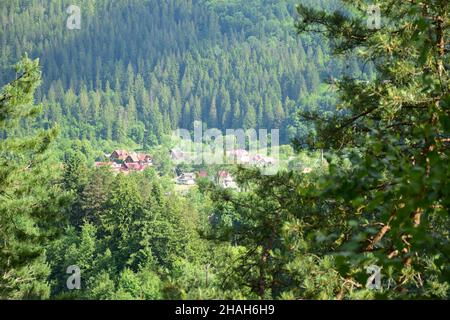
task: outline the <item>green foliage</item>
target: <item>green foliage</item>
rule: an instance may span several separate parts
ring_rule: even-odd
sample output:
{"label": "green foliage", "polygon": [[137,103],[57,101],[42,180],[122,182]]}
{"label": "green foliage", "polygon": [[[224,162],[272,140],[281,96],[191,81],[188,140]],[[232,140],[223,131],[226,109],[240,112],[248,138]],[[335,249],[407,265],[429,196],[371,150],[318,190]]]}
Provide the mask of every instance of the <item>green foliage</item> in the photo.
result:
{"label": "green foliage", "polygon": [[[152,171],[127,176],[120,174],[115,176],[105,168],[78,172],[77,181],[84,181],[76,186],[80,189],[72,194],[74,203],[81,204],[70,209],[80,218],[66,231],[65,236],[49,248],[49,260],[52,270],[51,280],[52,286],[52,296],[61,299],[73,298],[114,299],[158,299],[171,297],[166,290],[174,277],[181,290],[190,290],[191,281],[182,280],[186,275],[179,274],[180,263],[184,261],[196,268],[206,262],[205,252],[206,244],[199,236],[196,223],[199,219],[197,208],[171,192],[171,185],[168,190],[162,185],[159,177]],[[65,285],[66,268],[71,265],[76,265],[81,268],[82,290],[69,293]],[[65,186],[71,190],[70,184]]]}
{"label": "green foliage", "polygon": [[[376,78],[370,81],[347,77],[334,81],[340,96],[339,111],[326,118],[315,112],[303,113],[304,119],[313,120],[318,132],[316,139],[317,145],[327,148],[334,158],[329,160],[331,169],[320,184],[318,195],[321,199],[335,202],[350,227],[345,234],[345,240],[337,250],[347,258],[341,260],[345,266],[341,269],[343,276],[359,278],[362,272],[361,267],[373,262],[388,270],[394,290],[383,293],[385,297],[448,298],[449,200],[449,154],[448,137],[449,99],[448,54],[444,47],[449,32],[448,21],[449,3],[442,1],[403,2],[377,1],[383,16],[381,29],[368,29],[366,19],[367,3],[363,1],[343,1],[346,5],[346,11],[327,12],[303,6],[298,7],[300,18],[297,24],[298,32],[319,31],[332,41],[335,53],[348,56],[356,53],[358,57],[372,61],[376,70]],[[351,167],[343,166],[343,157],[349,160]],[[437,289],[432,294],[429,286],[433,286]]]}
{"label": "green foliage", "polygon": [[4,87],[0,94],[0,230],[1,237],[0,246],[0,298],[7,299],[36,299],[49,297],[49,289],[46,280],[50,270],[45,260],[45,247],[58,233],[58,229],[65,220],[60,211],[66,196],[62,191],[61,183],[57,168],[58,164],[53,161],[48,151],[51,141],[55,138],[56,130],[38,132],[35,136],[20,136],[15,130],[19,121],[35,114],[37,108],[33,106],[33,95],[40,80],[40,73],[38,61],[33,61],[25,57],[16,66],[17,78],[9,84]]}

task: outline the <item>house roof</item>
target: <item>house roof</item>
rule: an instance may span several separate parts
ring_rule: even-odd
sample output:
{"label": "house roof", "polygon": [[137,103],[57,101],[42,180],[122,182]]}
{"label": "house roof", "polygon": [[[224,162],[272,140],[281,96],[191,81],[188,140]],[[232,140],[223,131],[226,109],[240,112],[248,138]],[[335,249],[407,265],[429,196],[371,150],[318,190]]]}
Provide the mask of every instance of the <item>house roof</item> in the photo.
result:
{"label": "house roof", "polygon": [[129,154],[128,151],[124,150],[114,150],[112,154],[116,153],[117,155],[122,156],[127,156]]}
{"label": "house roof", "polygon": [[145,154],[138,154],[138,157],[140,161],[144,161],[148,159],[152,159],[153,158],[149,155]]}
{"label": "house roof", "polygon": [[208,175],[206,171],[202,170],[203,171],[200,171],[198,175],[200,176],[198,177],[207,177]]}
{"label": "house roof", "polygon": [[258,155],[253,156],[252,159],[252,160],[256,161],[263,160],[263,156],[262,156],[258,154]]}
{"label": "house roof", "polygon": [[195,173],[188,172],[190,173],[182,173],[179,178],[184,179],[195,179]]}
{"label": "house roof", "polygon": [[123,150],[115,150],[113,154],[115,153],[119,159],[125,159],[123,160],[130,159],[131,161],[132,162],[147,161],[152,159],[152,157],[150,155],[133,152],[128,153],[127,151]]}
{"label": "house roof", "polygon": [[231,174],[227,171],[223,170],[218,172],[218,177],[223,178],[229,177],[230,175]]}
{"label": "house roof", "polygon": [[119,160],[125,160],[129,154],[128,151],[124,150],[116,150],[111,154],[111,158],[115,158]]}
{"label": "house roof", "polygon": [[138,154],[136,153],[131,153],[127,156],[127,160],[129,157],[133,162],[137,162],[140,161],[140,158]]}

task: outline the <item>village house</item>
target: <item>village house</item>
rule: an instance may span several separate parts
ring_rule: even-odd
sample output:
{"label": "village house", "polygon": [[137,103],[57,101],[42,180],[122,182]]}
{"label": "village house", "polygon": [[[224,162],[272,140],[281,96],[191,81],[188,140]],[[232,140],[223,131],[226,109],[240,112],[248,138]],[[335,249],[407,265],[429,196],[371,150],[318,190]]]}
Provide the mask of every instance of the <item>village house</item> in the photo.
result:
{"label": "village house", "polygon": [[107,167],[111,168],[113,172],[118,173],[124,173],[126,174],[132,171],[136,171],[139,172],[143,171],[150,166],[148,164],[132,163],[125,163],[121,164],[113,162],[95,162],[95,167],[99,168],[100,167]]}
{"label": "village house", "polygon": [[151,156],[145,154],[131,153],[126,157],[127,158],[123,161],[126,163],[138,163],[144,165],[144,164],[151,165],[153,162],[153,160]]}
{"label": "village house", "polygon": [[131,171],[135,171],[139,172],[144,171],[147,167],[148,169],[148,165],[144,164],[136,163],[124,163],[123,165],[122,163],[121,169],[129,172]]}
{"label": "village house", "polygon": [[196,177],[195,173],[182,173],[176,180],[177,184],[184,185],[195,185],[196,183]]}
{"label": "village house", "polygon": [[125,161],[125,160],[129,155],[128,151],[124,150],[114,150],[110,157],[110,161],[116,162],[117,161]]}
{"label": "village house", "polygon": [[250,163],[254,165],[261,166],[267,166],[274,165],[276,161],[272,158],[270,157],[266,157],[258,154],[252,157]]}
{"label": "village house", "polygon": [[153,165],[153,160],[151,156],[144,154],[140,154],[133,152],[131,153],[125,150],[114,150],[110,156],[110,162],[95,162],[95,167],[109,167],[116,173],[122,173],[127,174],[131,172],[140,172]]}
{"label": "village house", "polygon": [[243,149],[236,149],[238,150],[234,150],[227,152],[227,159],[233,163],[244,164],[248,164],[250,161],[250,157],[248,151]]}
{"label": "village house", "polygon": [[234,179],[228,171],[226,171],[222,170],[224,171],[219,171],[217,174],[217,185],[225,189],[238,189],[238,186]]}
{"label": "village house", "polygon": [[234,163],[246,165],[254,165],[264,167],[274,165],[277,161],[273,158],[264,156],[259,154],[253,155],[249,154],[249,152],[243,149],[238,149],[227,152],[227,157],[229,162]]}

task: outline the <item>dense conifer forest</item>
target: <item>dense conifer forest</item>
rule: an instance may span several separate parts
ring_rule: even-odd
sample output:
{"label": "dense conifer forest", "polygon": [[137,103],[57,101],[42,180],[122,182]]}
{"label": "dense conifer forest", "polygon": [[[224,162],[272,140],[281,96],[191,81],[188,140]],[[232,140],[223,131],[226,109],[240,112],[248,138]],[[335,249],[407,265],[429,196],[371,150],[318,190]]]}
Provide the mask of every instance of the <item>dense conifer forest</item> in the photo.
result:
{"label": "dense conifer forest", "polygon": [[[347,60],[331,58],[328,43],[311,34],[297,37],[293,29],[296,1],[136,1],[84,1],[83,27],[78,33],[64,28],[69,1],[28,1],[9,1],[2,9],[1,24],[4,31],[1,35],[2,49],[0,56],[2,71],[0,82],[4,83],[11,78],[10,66],[26,52],[40,59],[45,80],[37,95],[46,107],[38,120],[39,127],[49,127],[56,122],[62,127],[62,136],[72,139],[105,140],[126,143],[132,141],[146,148],[161,142],[164,135],[179,127],[191,129],[195,120],[202,120],[209,128],[282,128],[283,143],[288,143],[302,128],[295,120],[295,113],[299,108],[333,110],[334,98],[320,81],[346,73],[364,78],[372,76],[372,68],[366,68],[354,58]],[[331,8],[327,1],[309,1],[316,6]]]}

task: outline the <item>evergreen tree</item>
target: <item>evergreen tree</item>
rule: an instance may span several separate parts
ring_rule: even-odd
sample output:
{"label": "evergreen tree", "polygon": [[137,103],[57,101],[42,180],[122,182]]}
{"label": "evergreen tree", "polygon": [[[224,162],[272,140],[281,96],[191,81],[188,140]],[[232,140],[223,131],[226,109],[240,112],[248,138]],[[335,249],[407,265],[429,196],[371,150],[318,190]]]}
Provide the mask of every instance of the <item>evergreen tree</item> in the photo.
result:
{"label": "evergreen tree", "polygon": [[218,120],[217,122],[218,116],[218,112],[216,104],[216,98],[217,97],[213,96],[211,102],[211,104],[209,110],[209,119],[208,123],[211,128],[217,128],[218,126]]}
{"label": "evergreen tree", "polygon": [[57,164],[51,161],[48,150],[56,134],[55,130],[37,133],[33,136],[26,137],[17,135],[15,130],[20,120],[34,116],[39,110],[33,103],[33,95],[40,81],[40,71],[38,61],[33,61],[25,57],[16,66],[17,78],[3,88],[0,94],[0,128],[2,135],[0,142],[0,232],[2,236],[0,243],[0,299],[19,299],[48,298],[50,294],[47,279],[49,268],[45,260],[45,247],[58,233],[58,229],[64,221],[61,208],[65,196],[58,181],[57,170]]}
{"label": "evergreen tree", "polygon": [[[340,204],[342,222],[352,226],[344,235],[346,240],[338,250],[346,252],[347,259],[341,259],[342,265],[341,273],[348,278],[363,272],[363,266],[373,263],[383,267],[396,290],[384,292],[386,296],[403,295],[422,297],[448,297],[448,269],[444,266],[448,256],[448,228],[441,226],[448,225],[449,191],[448,143],[449,131],[449,77],[447,68],[448,54],[445,50],[449,30],[448,15],[450,4],[446,1],[397,2],[377,1],[383,16],[383,25],[378,29],[368,29],[366,14],[368,7],[366,1],[344,1],[351,16],[341,11],[327,12],[299,5],[298,11],[301,17],[297,24],[298,32],[321,30],[333,43],[334,53],[343,55],[358,52],[360,58],[370,58],[376,69],[376,79],[364,81],[348,76],[335,82],[340,95],[340,111],[327,118],[317,113],[303,114],[308,119],[314,119],[319,132],[318,145],[351,162],[351,169],[346,168],[338,158],[330,159],[330,173],[319,193],[322,198]],[[433,272],[427,268],[434,265]]]}

